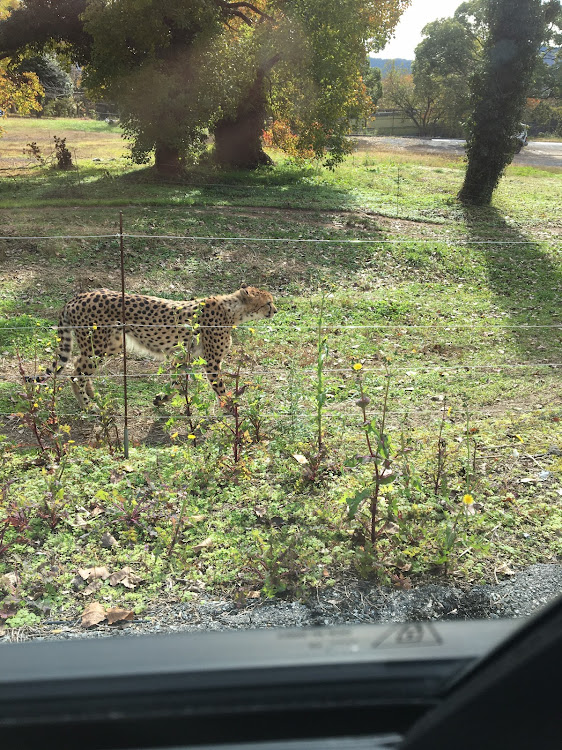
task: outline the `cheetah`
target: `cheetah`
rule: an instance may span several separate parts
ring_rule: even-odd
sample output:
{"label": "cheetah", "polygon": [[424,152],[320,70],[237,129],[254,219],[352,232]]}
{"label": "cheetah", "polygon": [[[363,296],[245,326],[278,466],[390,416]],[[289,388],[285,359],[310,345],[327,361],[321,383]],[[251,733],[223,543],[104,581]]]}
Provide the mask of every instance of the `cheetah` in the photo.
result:
{"label": "cheetah", "polygon": [[[202,357],[208,379],[221,405],[226,406],[226,391],[221,375],[221,364],[232,344],[231,331],[234,326],[244,322],[270,318],[277,312],[271,293],[244,284],[237,292],[186,301],[177,301],[138,294],[125,294],[125,338],[127,348],[163,360],[180,344],[189,358]],[[123,340],[122,319],[122,293],[104,289],[89,292],[79,293],[64,306],[58,322],[58,348],[52,369],[46,369],[47,376],[64,368],[71,355],[73,334],[80,350],[71,380],[74,395],[83,409],[91,407],[94,394],[91,380],[102,357],[121,353]],[[157,396],[153,403],[158,406],[170,396]]]}

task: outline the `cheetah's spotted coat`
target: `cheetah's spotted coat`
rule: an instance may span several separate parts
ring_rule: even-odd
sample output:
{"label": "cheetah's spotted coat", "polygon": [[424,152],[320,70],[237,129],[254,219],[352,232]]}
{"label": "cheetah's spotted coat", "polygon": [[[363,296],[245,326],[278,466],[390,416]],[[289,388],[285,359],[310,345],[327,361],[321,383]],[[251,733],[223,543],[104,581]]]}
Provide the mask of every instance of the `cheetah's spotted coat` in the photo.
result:
{"label": "cheetah's spotted coat", "polygon": [[[126,343],[136,349],[161,359],[170,354],[178,344],[182,344],[192,359],[200,356],[204,359],[207,376],[221,403],[225,400],[226,392],[221,376],[221,363],[232,345],[231,330],[235,324],[272,317],[277,312],[270,292],[243,285],[241,289],[231,294],[187,301],[176,301],[137,294],[125,294],[125,323]],[[77,295],[64,306],[59,321],[59,345],[53,369],[60,372],[71,356],[73,332],[80,351],[71,380],[74,394],[82,407],[87,407],[94,395],[90,378],[95,372],[100,358],[122,352],[122,294],[105,288]],[[159,396],[154,400],[157,405],[167,398]]]}

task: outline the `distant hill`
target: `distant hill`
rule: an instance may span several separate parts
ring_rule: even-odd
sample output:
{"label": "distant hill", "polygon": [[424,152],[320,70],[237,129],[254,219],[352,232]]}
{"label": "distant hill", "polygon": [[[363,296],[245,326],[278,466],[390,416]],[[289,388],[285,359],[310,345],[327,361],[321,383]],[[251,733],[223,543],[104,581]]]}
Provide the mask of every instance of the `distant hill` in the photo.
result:
{"label": "distant hill", "polygon": [[405,68],[411,73],[411,66],[413,61],[411,60],[401,58],[387,59],[382,58],[370,57],[370,63],[371,67],[378,68],[384,73],[385,68],[390,67],[393,63],[396,67]]}

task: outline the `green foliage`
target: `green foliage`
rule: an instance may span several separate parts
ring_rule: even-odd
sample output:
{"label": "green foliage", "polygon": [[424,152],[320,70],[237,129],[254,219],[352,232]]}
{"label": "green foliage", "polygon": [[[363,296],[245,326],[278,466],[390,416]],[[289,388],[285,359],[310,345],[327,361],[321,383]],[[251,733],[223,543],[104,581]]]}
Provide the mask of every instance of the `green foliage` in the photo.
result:
{"label": "green foliage", "polygon": [[24,607],[17,610],[17,613],[10,617],[6,618],[6,625],[11,628],[15,628],[32,627],[41,621],[41,617],[35,613]]}
{"label": "green foliage", "polygon": [[220,124],[239,126],[242,116],[258,117],[250,137],[258,140],[267,114],[265,77],[271,70],[268,109],[273,116],[289,123],[298,135],[298,149],[304,154],[327,158],[328,164],[336,164],[348,150],[346,139],[348,117],[371,105],[361,73],[367,51],[384,46],[410,0],[343,0],[316,0],[281,2],[273,0],[255,5],[197,0],[188,4],[174,0],[127,0],[109,1],[58,0],[45,6],[40,0],[28,0],[0,25],[0,49],[16,51],[29,44],[48,49],[58,45],[84,66],[84,83],[94,95],[118,102],[122,125],[132,144],[132,157],[143,164],[154,150],[158,169],[171,172],[204,153],[206,135]]}
{"label": "green foliage", "polygon": [[[26,73],[31,72],[36,74],[43,89],[44,97],[42,102],[44,110],[46,104],[63,98],[68,99],[71,95],[73,91],[73,84],[69,74],[63,69],[56,58],[51,55],[37,55],[24,57],[17,65],[12,64],[12,67],[19,73]],[[49,113],[44,111],[45,114]]]}
{"label": "green foliage", "polygon": [[479,47],[474,35],[472,27],[467,27],[455,18],[438,20],[426,25],[423,30],[424,39],[416,48],[413,69],[413,81],[416,96],[429,110],[424,120],[425,134],[435,134],[453,136],[462,135],[462,125],[469,113],[469,80],[476,67],[479,54]]}

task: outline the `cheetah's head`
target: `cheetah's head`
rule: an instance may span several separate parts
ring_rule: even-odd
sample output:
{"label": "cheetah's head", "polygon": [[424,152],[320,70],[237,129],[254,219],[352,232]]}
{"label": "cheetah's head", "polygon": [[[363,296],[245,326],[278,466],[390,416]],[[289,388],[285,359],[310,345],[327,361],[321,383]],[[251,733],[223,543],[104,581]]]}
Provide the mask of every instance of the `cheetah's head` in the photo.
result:
{"label": "cheetah's head", "polygon": [[274,304],[272,295],[268,292],[260,289],[243,284],[239,290],[238,295],[243,306],[242,321],[255,320],[266,318],[271,318],[278,311]]}

